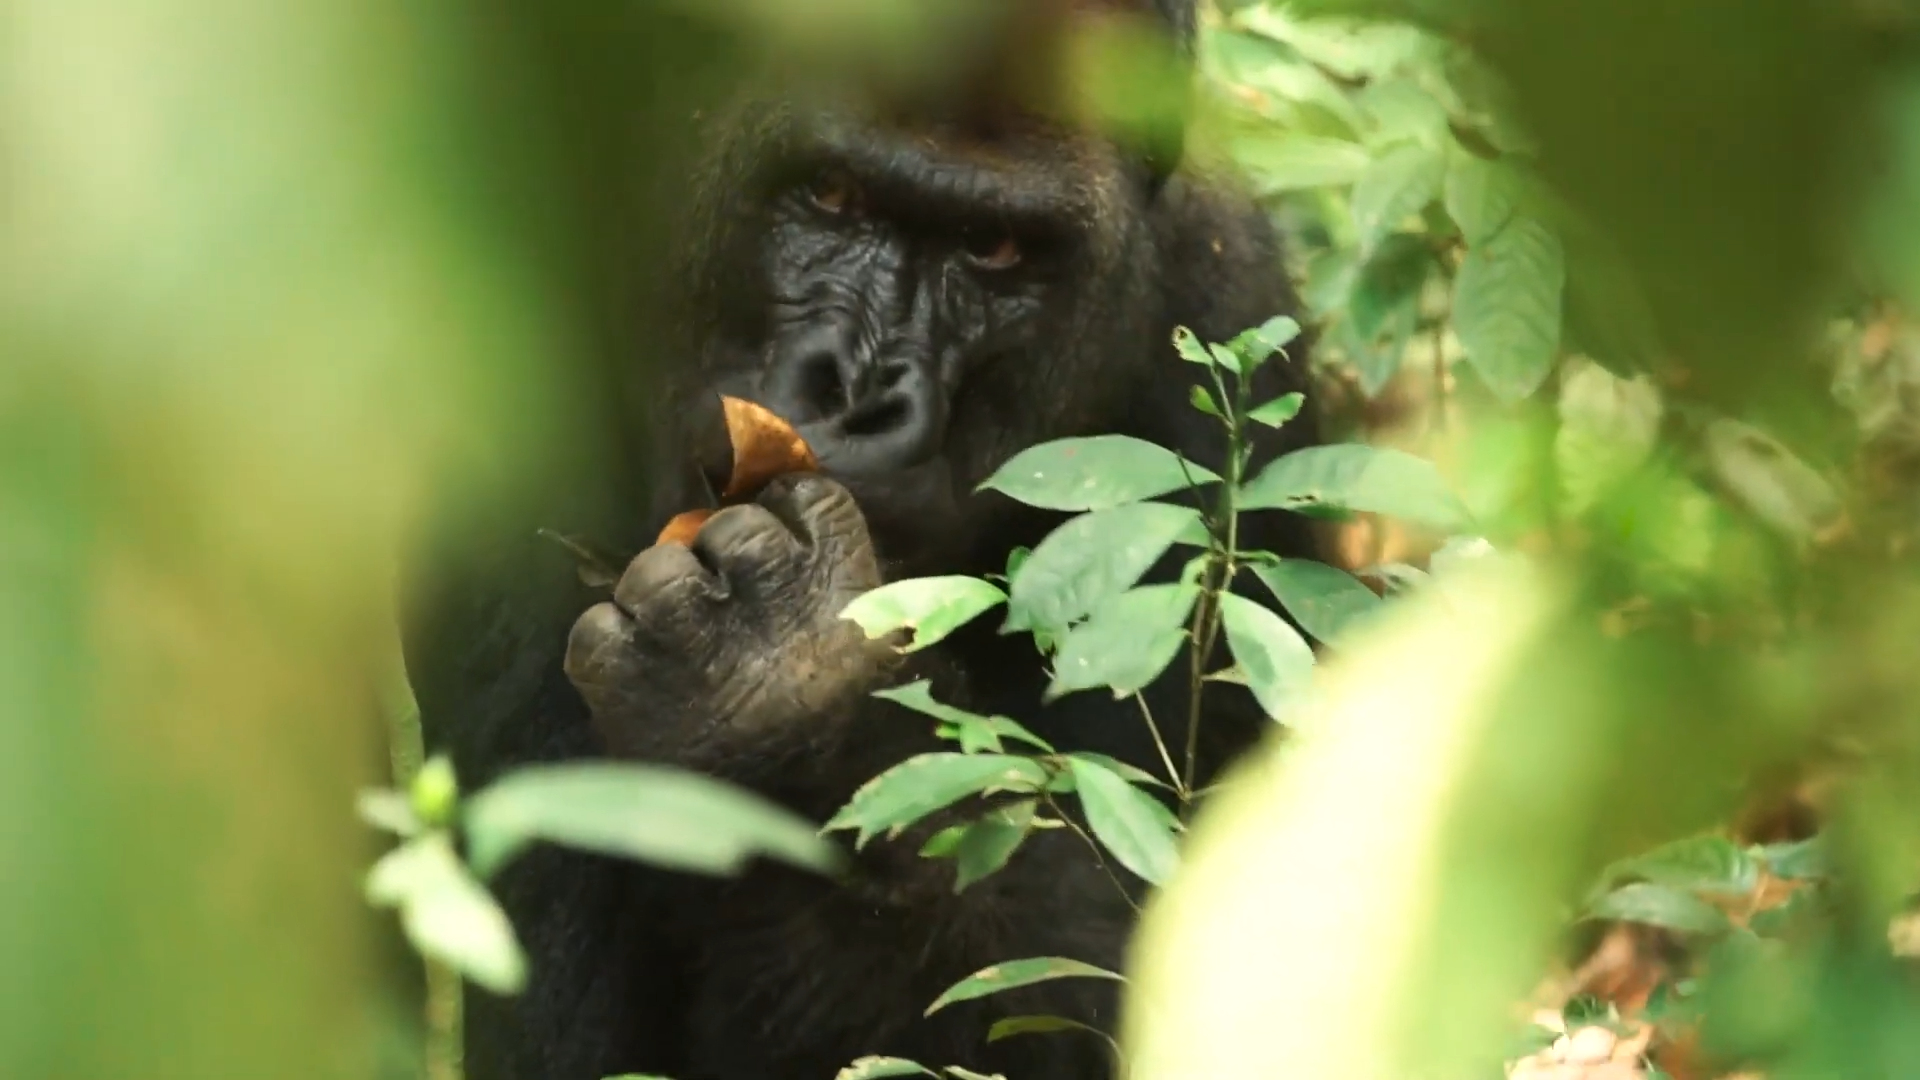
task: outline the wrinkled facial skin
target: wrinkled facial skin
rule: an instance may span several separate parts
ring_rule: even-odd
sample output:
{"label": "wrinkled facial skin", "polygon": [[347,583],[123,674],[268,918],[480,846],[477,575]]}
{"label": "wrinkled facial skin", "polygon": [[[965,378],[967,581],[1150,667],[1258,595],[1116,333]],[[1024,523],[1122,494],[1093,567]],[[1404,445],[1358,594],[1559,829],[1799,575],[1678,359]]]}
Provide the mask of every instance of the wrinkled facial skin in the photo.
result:
{"label": "wrinkled facial skin", "polygon": [[1141,335],[1125,318],[1088,322],[1087,294],[1125,300],[1132,279],[1103,265],[1102,251],[1123,248],[1125,238],[1100,235],[1102,222],[1139,216],[1101,213],[1101,201],[1127,197],[1122,175],[1074,160],[1070,144],[1014,134],[1002,146],[905,135],[868,124],[822,122],[794,138],[792,150],[752,188],[753,205],[734,207],[716,227],[740,237],[745,273],[712,285],[739,314],[709,323],[711,339],[701,344],[709,388],[758,402],[797,427],[830,475],[848,486],[866,512],[883,557],[945,562],[929,551],[963,545],[965,532],[985,524],[976,505],[961,509],[976,486],[1011,455],[1032,443],[1079,432],[1113,410],[1129,379],[1099,335]]}

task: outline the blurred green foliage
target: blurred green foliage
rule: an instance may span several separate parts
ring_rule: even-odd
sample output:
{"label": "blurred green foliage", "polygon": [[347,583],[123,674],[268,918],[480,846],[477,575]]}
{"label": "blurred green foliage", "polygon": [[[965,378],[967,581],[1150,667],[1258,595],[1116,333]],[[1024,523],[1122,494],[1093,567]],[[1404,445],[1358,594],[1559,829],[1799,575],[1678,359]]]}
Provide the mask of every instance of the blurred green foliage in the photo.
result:
{"label": "blurred green foliage", "polygon": [[[1486,544],[1535,566],[1456,579],[1412,615],[1368,612],[1328,666],[1332,694],[1242,777],[1243,809],[1196,821],[1190,856],[1150,920],[1133,1031],[1147,1072],[1292,1070],[1312,1060],[1328,1075],[1463,1075],[1497,1060],[1519,1000],[1592,913],[1684,931],[1702,956],[1684,994],[1714,1055],[1786,1078],[1920,1074],[1910,970],[1886,943],[1920,876],[1920,701],[1912,656],[1920,605],[1909,561],[1920,504],[1920,335],[1904,315],[1920,295],[1920,76],[1911,5],[1863,0],[1303,0],[1210,8],[1196,151],[1234,157],[1290,237],[1321,343],[1323,394],[1350,428],[1438,458]],[[28,1077],[370,1076],[383,1033],[368,1017],[377,957],[355,882],[374,851],[345,808],[382,774],[393,554],[425,527],[536,499],[570,532],[591,496],[631,482],[637,450],[556,437],[650,392],[651,344],[629,302],[672,207],[639,194],[685,170],[688,106],[735,76],[733,34],[770,30],[800,58],[872,56],[912,73],[923,53],[837,32],[925,28],[896,3],[839,0],[831,17],[794,19],[788,5],[223,3],[14,0],[0,54],[0,786],[0,1074]],[[1730,930],[1683,898],[1742,858],[1612,880],[1607,867],[1728,821],[1772,776],[1832,772],[1818,904]],[[1151,119],[1173,99],[1091,65],[1121,124]],[[1160,948],[1202,928],[1234,947]]]}

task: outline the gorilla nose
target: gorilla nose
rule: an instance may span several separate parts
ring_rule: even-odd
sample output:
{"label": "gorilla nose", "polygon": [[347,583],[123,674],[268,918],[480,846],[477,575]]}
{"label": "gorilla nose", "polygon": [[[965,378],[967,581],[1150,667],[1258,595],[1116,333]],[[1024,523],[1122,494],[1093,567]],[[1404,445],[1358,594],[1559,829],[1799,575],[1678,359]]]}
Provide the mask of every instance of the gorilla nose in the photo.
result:
{"label": "gorilla nose", "polygon": [[903,357],[862,359],[836,343],[815,340],[814,347],[797,351],[777,360],[768,374],[768,407],[797,420],[797,425],[826,468],[855,473],[883,472],[918,465],[934,452],[943,434],[945,408],[940,386],[927,373],[924,365]]}

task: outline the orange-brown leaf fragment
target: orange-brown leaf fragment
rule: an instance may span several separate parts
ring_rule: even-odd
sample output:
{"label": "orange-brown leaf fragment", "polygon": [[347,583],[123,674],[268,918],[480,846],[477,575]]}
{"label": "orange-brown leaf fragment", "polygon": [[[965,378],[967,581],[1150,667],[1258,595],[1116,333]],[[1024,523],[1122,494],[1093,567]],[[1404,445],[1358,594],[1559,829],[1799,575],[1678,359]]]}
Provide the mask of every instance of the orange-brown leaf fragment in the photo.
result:
{"label": "orange-brown leaf fragment", "polygon": [[778,476],[787,473],[816,471],[820,465],[812,450],[792,427],[764,407],[739,398],[723,396],[722,401],[729,438],[733,449],[733,467],[723,497],[732,498],[749,494]]}
{"label": "orange-brown leaf fragment", "polygon": [[[732,461],[724,489],[719,494],[723,505],[747,498],[778,476],[789,473],[818,471],[819,463],[814,453],[794,428],[764,407],[742,399],[721,395],[720,399]],[[681,512],[669,521],[656,538],[656,544],[675,543],[690,546],[701,528],[715,511],[710,507]]]}
{"label": "orange-brown leaf fragment", "polygon": [[686,546],[690,546],[702,526],[712,516],[713,510],[697,509],[678,514],[670,520],[657,536],[656,544],[676,543]]}

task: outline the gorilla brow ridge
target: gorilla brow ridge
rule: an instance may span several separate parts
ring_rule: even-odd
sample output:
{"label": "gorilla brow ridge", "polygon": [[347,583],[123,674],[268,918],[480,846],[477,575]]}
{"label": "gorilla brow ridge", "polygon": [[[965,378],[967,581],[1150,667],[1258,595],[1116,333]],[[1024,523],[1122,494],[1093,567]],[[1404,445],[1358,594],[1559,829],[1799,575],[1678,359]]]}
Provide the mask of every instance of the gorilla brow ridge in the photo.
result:
{"label": "gorilla brow ridge", "polygon": [[800,137],[798,156],[812,164],[845,168],[870,193],[891,204],[914,207],[916,214],[961,219],[992,218],[1037,229],[1058,228],[1064,223],[1091,225],[1096,204],[1091,165],[1063,137],[1051,147],[987,149],[969,155],[968,148],[929,135],[889,130],[864,121],[818,117]]}

